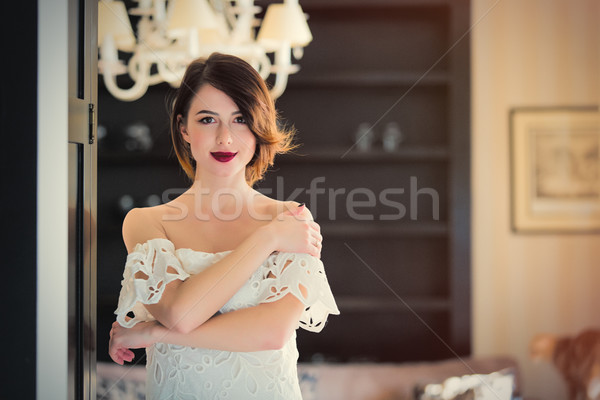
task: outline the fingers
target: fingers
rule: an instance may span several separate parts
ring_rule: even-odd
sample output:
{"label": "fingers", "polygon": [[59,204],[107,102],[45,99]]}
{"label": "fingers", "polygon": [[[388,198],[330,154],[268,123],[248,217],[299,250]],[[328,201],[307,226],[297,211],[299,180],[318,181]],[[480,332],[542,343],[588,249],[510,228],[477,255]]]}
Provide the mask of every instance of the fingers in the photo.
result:
{"label": "fingers", "polygon": [[308,221],[309,233],[309,254],[320,259],[322,246],[323,237],[320,232],[320,225],[313,221]]}
{"label": "fingers", "polygon": [[311,228],[319,233],[320,233],[321,229],[319,224],[313,221],[309,221],[309,225]]}
{"label": "fingers", "polygon": [[301,214],[304,210],[305,209],[305,205],[304,203],[300,203],[296,208],[291,210],[292,214],[297,215]]}
{"label": "fingers", "polygon": [[133,361],[134,357],[134,354],[125,352],[119,352],[111,356],[111,359],[116,363],[120,365],[124,365],[124,362],[129,362]]}
{"label": "fingers", "polygon": [[283,214],[294,215],[301,213],[305,208],[305,204],[304,203],[300,203],[296,205],[294,205],[291,203],[285,203],[283,206],[285,207],[285,211],[283,211]]}
{"label": "fingers", "polygon": [[135,355],[134,354],[131,350],[125,348],[121,348],[119,354],[120,354],[120,358],[125,361],[130,362],[133,360]]}
{"label": "fingers", "polygon": [[315,257],[320,258],[321,254],[323,237],[320,233],[313,231],[310,236],[309,241],[309,254]]}
{"label": "fingers", "polygon": [[135,355],[134,352],[129,349],[123,347],[119,347],[115,344],[111,343],[109,350],[109,355],[114,362],[120,365],[123,365],[125,361],[130,363],[134,359]]}
{"label": "fingers", "polygon": [[280,214],[280,215],[284,215],[293,216],[297,219],[300,220],[312,221],[313,220],[312,215],[308,209],[306,207],[304,203],[301,203],[297,206],[288,206],[287,210]]}
{"label": "fingers", "polygon": [[323,241],[323,237],[320,232],[321,231],[316,230],[312,230],[311,232],[311,236],[317,240],[317,241],[321,242]]}
{"label": "fingers", "polygon": [[312,229],[310,233],[312,240],[312,241],[314,245],[319,247],[320,248],[322,247],[323,237],[320,232],[320,229]]}

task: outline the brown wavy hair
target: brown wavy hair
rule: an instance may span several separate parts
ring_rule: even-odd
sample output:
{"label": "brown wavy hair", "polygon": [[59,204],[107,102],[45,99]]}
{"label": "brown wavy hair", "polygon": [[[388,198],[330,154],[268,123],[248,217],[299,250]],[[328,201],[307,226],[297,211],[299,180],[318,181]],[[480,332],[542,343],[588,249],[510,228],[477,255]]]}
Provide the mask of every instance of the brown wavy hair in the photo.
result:
{"label": "brown wavy hair", "polygon": [[268,168],[272,166],[276,154],[283,154],[298,146],[292,143],[295,132],[293,128],[281,126],[273,100],[263,79],[251,65],[236,56],[214,53],[207,58],[196,59],[188,66],[181,83],[174,96],[170,108],[170,131],[175,153],[183,170],[193,182],[195,175],[196,164],[191,152],[189,144],[183,139],[179,129],[181,121],[186,121],[191,104],[196,93],[205,84],[209,84],[229,96],[239,108],[249,128],[256,138],[256,148],[254,156],[246,167],[245,178],[250,186],[263,177]]}

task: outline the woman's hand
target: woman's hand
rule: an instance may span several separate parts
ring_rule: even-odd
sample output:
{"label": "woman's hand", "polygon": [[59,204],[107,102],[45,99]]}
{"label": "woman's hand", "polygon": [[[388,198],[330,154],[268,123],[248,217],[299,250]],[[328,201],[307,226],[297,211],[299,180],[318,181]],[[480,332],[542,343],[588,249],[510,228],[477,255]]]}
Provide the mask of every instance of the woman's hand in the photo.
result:
{"label": "woman's hand", "polygon": [[124,361],[131,362],[134,357],[134,353],[129,349],[140,348],[145,348],[150,346],[156,342],[153,333],[158,324],[156,321],[142,322],[137,324],[131,328],[124,328],[115,320],[110,331],[109,354],[112,360],[118,364],[123,365]]}
{"label": "woman's hand", "polygon": [[275,250],[285,252],[306,253],[319,258],[321,254],[321,246],[323,238],[320,233],[320,227],[313,219],[309,211],[302,204],[294,210],[288,210],[281,213],[265,227],[271,234],[274,241]]}

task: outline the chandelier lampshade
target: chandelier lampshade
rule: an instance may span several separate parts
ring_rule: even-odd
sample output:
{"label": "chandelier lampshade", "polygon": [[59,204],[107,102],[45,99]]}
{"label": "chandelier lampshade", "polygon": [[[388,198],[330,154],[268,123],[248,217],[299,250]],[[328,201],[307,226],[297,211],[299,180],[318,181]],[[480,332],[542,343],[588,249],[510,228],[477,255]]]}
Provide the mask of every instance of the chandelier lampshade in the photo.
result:
{"label": "chandelier lampshade", "polygon": [[178,29],[188,29],[195,28],[199,30],[214,30],[218,29],[217,18],[215,13],[207,0],[171,0],[168,15],[167,30],[171,31]]}
{"label": "chandelier lampshade", "polygon": [[312,40],[312,36],[305,17],[299,4],[290,2],[282,4],[273,4],[268,7],[259,32],[257,39],[264,47],[273,51],[277,49],[281,42],[287,42],[293,47],[306,47]]}
{"label": "chandelier lampshade", "polygon": [[107,36],[111,36],[116,46],[119,50],[133,52],[136,41],[125,6],[121,1],[100,1],[98,4],[98,44],[100,48]]}

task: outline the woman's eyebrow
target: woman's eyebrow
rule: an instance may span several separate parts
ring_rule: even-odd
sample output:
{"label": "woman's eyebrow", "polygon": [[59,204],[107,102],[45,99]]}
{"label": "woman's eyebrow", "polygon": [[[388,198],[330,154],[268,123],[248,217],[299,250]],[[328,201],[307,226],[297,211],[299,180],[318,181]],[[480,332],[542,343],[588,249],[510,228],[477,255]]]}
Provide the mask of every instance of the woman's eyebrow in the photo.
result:
{"label": "woman's eyebrow", "polygon": [[[220,115],[216,112],[208,110],[201,110],[197,112],[196,115],[201,114],[206,114],[218,116]],[[242,112],[238,110],[239,111],[235,111],[230,115],[241,115],[242,113]]]}
{"label": "woman's eyebrow", "polygon": [[213,111],[207,110],[201,110],[197,112],[196,115],[201,114],[207,114],[212,115],[219,116],[219,114]]}

